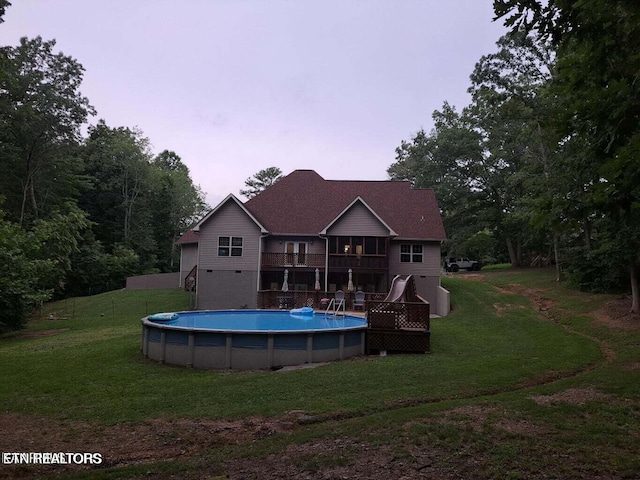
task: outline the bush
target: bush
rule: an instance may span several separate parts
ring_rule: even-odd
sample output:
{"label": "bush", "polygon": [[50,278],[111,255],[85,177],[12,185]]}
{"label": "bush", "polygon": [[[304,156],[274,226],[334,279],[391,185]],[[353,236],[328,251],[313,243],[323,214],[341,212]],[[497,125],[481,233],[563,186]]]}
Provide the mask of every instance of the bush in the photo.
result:
{"label": "bush", "polygon": [[569,253],[569,259],[566,265],[566,270],[567,276],[572,285],[583,291],[597,293],[618,293],[628,291],[629,277],[629,271],[618,262],[611,258],[610,252],[605,251],[602,249],[592,250],[576,249]]}

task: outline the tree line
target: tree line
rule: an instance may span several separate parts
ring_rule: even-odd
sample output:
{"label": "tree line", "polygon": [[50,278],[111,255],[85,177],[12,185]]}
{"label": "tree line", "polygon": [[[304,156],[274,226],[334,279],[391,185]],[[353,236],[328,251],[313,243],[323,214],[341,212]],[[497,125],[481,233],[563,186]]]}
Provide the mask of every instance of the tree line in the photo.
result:
{"label": "tree line", "polygon": [[[192,181],[187,167],[175,152],[166,150],[157,155],[152,152],[149,141],[139,129],[124,127],[113,127],[100,120],[83,135],[82,129],[96,112],[80,89],[85,69],[78,61],[55,50],[55,40],[21,38],[19,46],[0,46],[0,312],[0,331],[21,327],[30,313],[42,302],[55,297],[86,295],[122,287],[128,275],[176,271],[180,267],[176,241],[207,208],[202,191]],[[0,0],[0,22],[9,2]]]}
{"label": "tree line", "polygon": [[494,12],[511,30],[497,42],[497,52],[481,57],[470,77],[471,104],[458,111],[447,103],[433,113],[434,128],[429,132],[421,130],[396,148],[396,161],[388,169],[389,178],[410,181],[417,187],[435,188],[449,238],[445,248],[450,254],[466,254],[485,261],[507,261],[516,266],[531,264],[534,260],[551,259],[556,266],[558,281],[566,275],[583,290],[631,292],[631,311],[640,312],[640,41],[640,3],[621,0],[606,2],[597,0],[494,0]]}

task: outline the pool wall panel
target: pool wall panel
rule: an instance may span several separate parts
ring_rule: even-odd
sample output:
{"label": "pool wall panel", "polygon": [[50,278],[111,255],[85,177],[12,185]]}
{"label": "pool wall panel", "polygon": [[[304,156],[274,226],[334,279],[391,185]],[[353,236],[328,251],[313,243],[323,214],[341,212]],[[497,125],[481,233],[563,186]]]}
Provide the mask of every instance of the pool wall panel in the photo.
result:
{"label": "pool wall panel", "polygon": [[242,370],[265,369],[319,362],[328,362],[364,354],[366,324],[363,329],[297,332],[279,332],[267,331],[263,333],[224,331],[205,331],[197,329],[173,327],[169,325],[155,324],[143,319],[141,346],[143,354],[148,358],[164,363],[204,369],[235,369]]}

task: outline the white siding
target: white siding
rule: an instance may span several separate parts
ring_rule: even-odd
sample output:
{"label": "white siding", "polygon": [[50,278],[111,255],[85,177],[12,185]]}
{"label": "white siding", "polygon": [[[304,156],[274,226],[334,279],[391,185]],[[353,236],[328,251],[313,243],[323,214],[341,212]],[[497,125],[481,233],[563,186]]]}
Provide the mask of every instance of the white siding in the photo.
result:
{"label": "white siding", "polygon": [[352,207],[339,218],[328,230],[328,234],[334,236],[389,236],[389,231],[362,203],[355,203]]}

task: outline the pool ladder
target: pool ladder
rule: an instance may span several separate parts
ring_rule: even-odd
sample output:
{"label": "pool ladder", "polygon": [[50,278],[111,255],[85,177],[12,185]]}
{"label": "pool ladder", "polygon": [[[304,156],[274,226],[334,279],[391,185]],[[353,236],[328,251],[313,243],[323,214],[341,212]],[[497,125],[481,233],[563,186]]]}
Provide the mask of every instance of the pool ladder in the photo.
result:
{"label": "pool ladder", "polygon": [[339,313],[341,309],[342,311],[341,315],[345,316],[346,312],[345,299],[340,299],[337,303],[335,298],[332,298],[328,305],[325,313],[325,317],[331,313],[331,309],[333,312],[333,316],[336,317]]}

